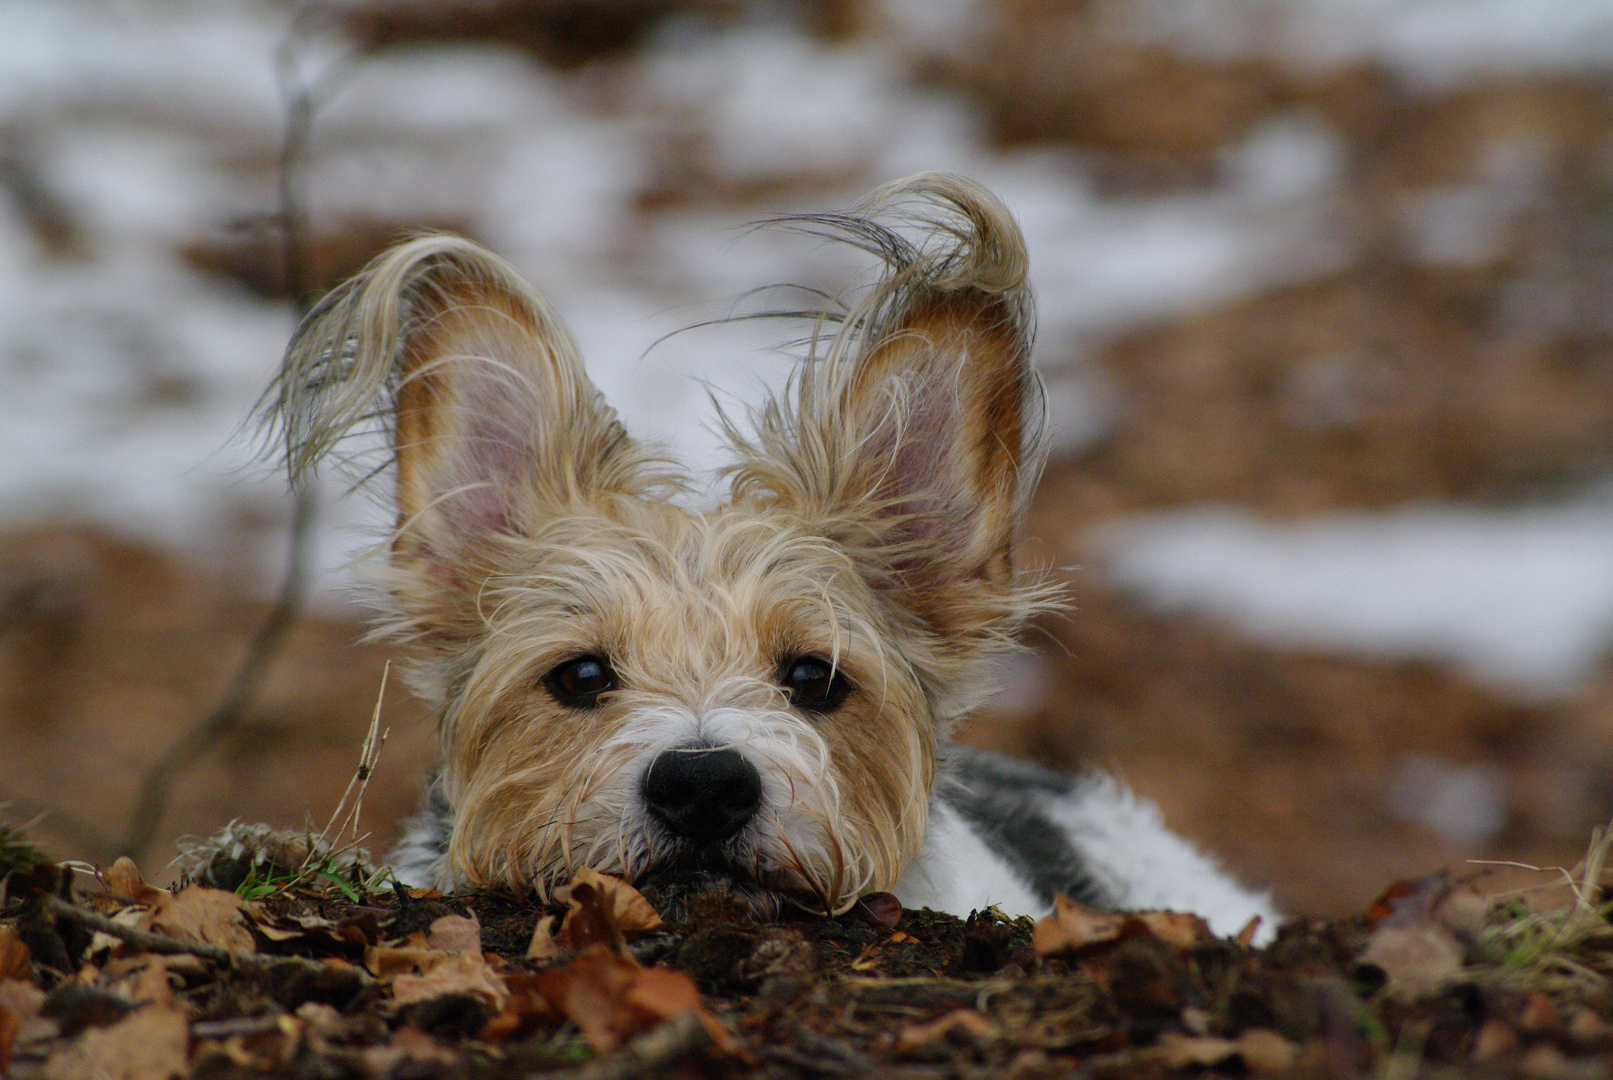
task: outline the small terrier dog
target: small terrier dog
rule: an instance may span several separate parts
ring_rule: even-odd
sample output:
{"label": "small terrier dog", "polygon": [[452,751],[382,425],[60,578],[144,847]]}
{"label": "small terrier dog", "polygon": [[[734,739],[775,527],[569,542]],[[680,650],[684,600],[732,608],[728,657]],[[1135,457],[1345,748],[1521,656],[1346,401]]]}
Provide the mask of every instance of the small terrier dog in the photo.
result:
{"label": "small terrier dog", "polygon": [[1224,934],[1273,909],[1164,827],[1157,810],[1103,776],[1074,777],[953,744],[948,734],[988,694],[990,673],[1030,614],[1057,605],[1057,589],[1022,568],[1016,552],[1026,506],[1045,454],[1039,385],[1029,363],[1032,320],[1023,237],[1003,204],[965,179],[930,173],[878,190],[858,212],[782,219],[878,255],[884,275],[841,314],[823,314],[785,395],[721,427],[733,450],[722,505],[691,510],[685,474],[632,439],[592,385],[561,319],[511,266],[467,239],[431,234],[398,244],[324,299],[300,326],[271,395],[293,478],[300,479],[357,429],[378,421],[390,435],[397,516],[380,582],[390,613],[379,629],[413,644],[412,686],[440,715],[441,770],[392,862],[399,879],[419,885],[551,888],[589,865],[677,898],[692,890],[727,890],[767,915],[786,900],[837,914],[874,891],[958,915],[993,905],[1010,914],[1045,914],[1057,892],[1098,907],[1190,909]]}

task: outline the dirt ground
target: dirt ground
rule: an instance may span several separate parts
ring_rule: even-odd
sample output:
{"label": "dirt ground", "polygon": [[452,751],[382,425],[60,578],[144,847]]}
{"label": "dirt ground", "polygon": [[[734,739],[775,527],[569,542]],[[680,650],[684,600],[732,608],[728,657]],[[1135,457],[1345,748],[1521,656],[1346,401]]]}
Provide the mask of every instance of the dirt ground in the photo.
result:
{"label": "dirt ground", "polygon": [[325,868],[272,883],[225,859],[202,871],[208,881],[233,867],[235,892],[198,883],[172,891],[150,887],[127,858],[107,869],[97,889],[60,866],[21,859],[16,838],[0,836],[0,854],[12,864],[0,911],[0,1068],[12,1077],[622,1077],[639,1076],[1158,1077],[1214,1073],[1270,1077],[1387,1075],[1603,1076],[1613,1063],[1612,930],[1592,908],[1541,913],[1520,902],[1496,904],[1444,873],[1397,884],[1361,916],[1330,922],[1295,920],[1265,949],[1213,936],[1195,916],[1166,913],[1115,916],[1066,903],[1044,921],[903,911],[889,895],[875,894],[835,920],[802,912],[761,923],[726,895],[681,898],[686,921],[664,923],[650,901],[619,881],[584,870],[552,905],[492,893],[444,898],[431,889],[366,888],[367,872]]}

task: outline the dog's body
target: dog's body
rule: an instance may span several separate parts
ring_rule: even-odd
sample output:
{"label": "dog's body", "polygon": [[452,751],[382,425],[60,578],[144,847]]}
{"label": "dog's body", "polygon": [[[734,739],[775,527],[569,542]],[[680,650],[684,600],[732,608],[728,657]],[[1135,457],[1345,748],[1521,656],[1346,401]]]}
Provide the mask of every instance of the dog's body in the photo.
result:
{"label": "dog's body", "polygon": [[993,904],[1013,914],[1044,912],[1059,891],[1099,906],[1196,909],[1224,933],[1271,909],[1162,827],[1158,814],[1105,778],[1073,778],[950,744],[950,728],[985,696],[988,672],[1029,614],[1056,605],[1056,591],[1017,565],[1018,532],[1043,457],[1022,239],[1008,214],[990,194],[958,178],[926,176],[884,190],[869,211],[893,214],[906,233],[859,214],[797,219],[808,228],[852,240],[885,259],[886,276],[814,341],[787,398],[756,410],[747,429],[723,419],[734,453],[728,502],[703,512],[677,503],[682,474],[634,444],[591,385],[557,316],[508,266],[466,240],[424,236],[385,253],[310,314],[289,351],[276,402],[294,475],[313,465],[362,420],[379,416],[393,436],[398,519],[382,584],[393,605],[387,629],[417,646],[414,686],[440,712],[444,768],[394,862],[400,878],[424,884],[551,887],[587,864],[666,891],[723,888],[767,912],[786,899],[837,912],[871,891],[958,914]]}
{"label": "dog's body", "polygon": [[[1219,933],[1238,931],[1256,914],[1264,921],[1258,940],[1267,940],[1277,918],[1269,900],[1238,885],[1188,842],[1167,830],[1156,808],[1102,774],[1077,777],[987,752],[955,745],[946,749],[931,802],[928,829],[918,856],[904,870],[893,891],[904,907],[964,914],[993,906],[1010,916],[1047,914],[1057,893],[1094,907],[1121,910],[1183,910],[1202,915]],[[453,812],[436,784],[389,861],[399,879],[412,886],[454,885],[453,877],[443,875]]]}

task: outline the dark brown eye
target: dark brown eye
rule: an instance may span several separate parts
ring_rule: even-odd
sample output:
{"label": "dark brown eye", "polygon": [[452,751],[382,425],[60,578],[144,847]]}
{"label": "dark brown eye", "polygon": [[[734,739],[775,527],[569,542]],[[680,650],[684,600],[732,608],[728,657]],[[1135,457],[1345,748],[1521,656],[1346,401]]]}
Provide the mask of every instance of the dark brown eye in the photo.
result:
{"label": "dark brown eye", "polygon": [[542,683],[558,703],[571,708],[590,709],[597,707],[600,695],[617,688],[615,673],[607,659],[593,655],[585,655],[560,663],[543,677]]}
{"label": "dark brown eye", "polygon": [[828,661],[811,655],[788,659],[781,667],[780,682],[789,693],[792,706],[810,712],[828,712],[837,708],[850,692],[851,686],[844,674]]}

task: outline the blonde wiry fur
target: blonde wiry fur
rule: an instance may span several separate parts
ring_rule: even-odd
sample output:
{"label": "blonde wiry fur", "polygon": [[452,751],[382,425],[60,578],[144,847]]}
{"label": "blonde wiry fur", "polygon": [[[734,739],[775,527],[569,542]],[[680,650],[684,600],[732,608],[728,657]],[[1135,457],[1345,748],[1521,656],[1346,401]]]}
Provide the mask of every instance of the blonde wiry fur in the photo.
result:
{"label": "blonde wiry fur", "polygon": [[[1056,604],[1057,592],[1018,564],[1019,529],[1044,456],[1040,391],[1029,363],[1032,323],[1023,239],[1004,206],[964,179],[930,174],[883,188],[856,213],[787,219],[794,227],[850,241],[881,257],[885,273],[840,316],[823,316],[789,390],[743,419],[721,418],[733,450],[728,501],[702,512],[674,503],[684,476],[634,443],[592,384],[560,319],[509,265],[477,245],[448,235],[419,236],[386,252],[312,311],[291,345],[271,403],[293,478],[347,452],[348,438],[373,426],[387,433],[397,517],[380,583],[390,607],[381,629],[413,644],[413,685],[439,711],[443,769],[417,836],[399,852],[411,872],[443,886],[499,884],[545,891],[585,864],[641,881],[681,874],[734,889],[766,910],[784,897],[839,912],[868,892],[893,890],[920,858],[952,727],[989,689],[984,674],[1032,613]],[[730,800],[718,820],[656,788],[652,773],[668,757],[703,799]]]}

